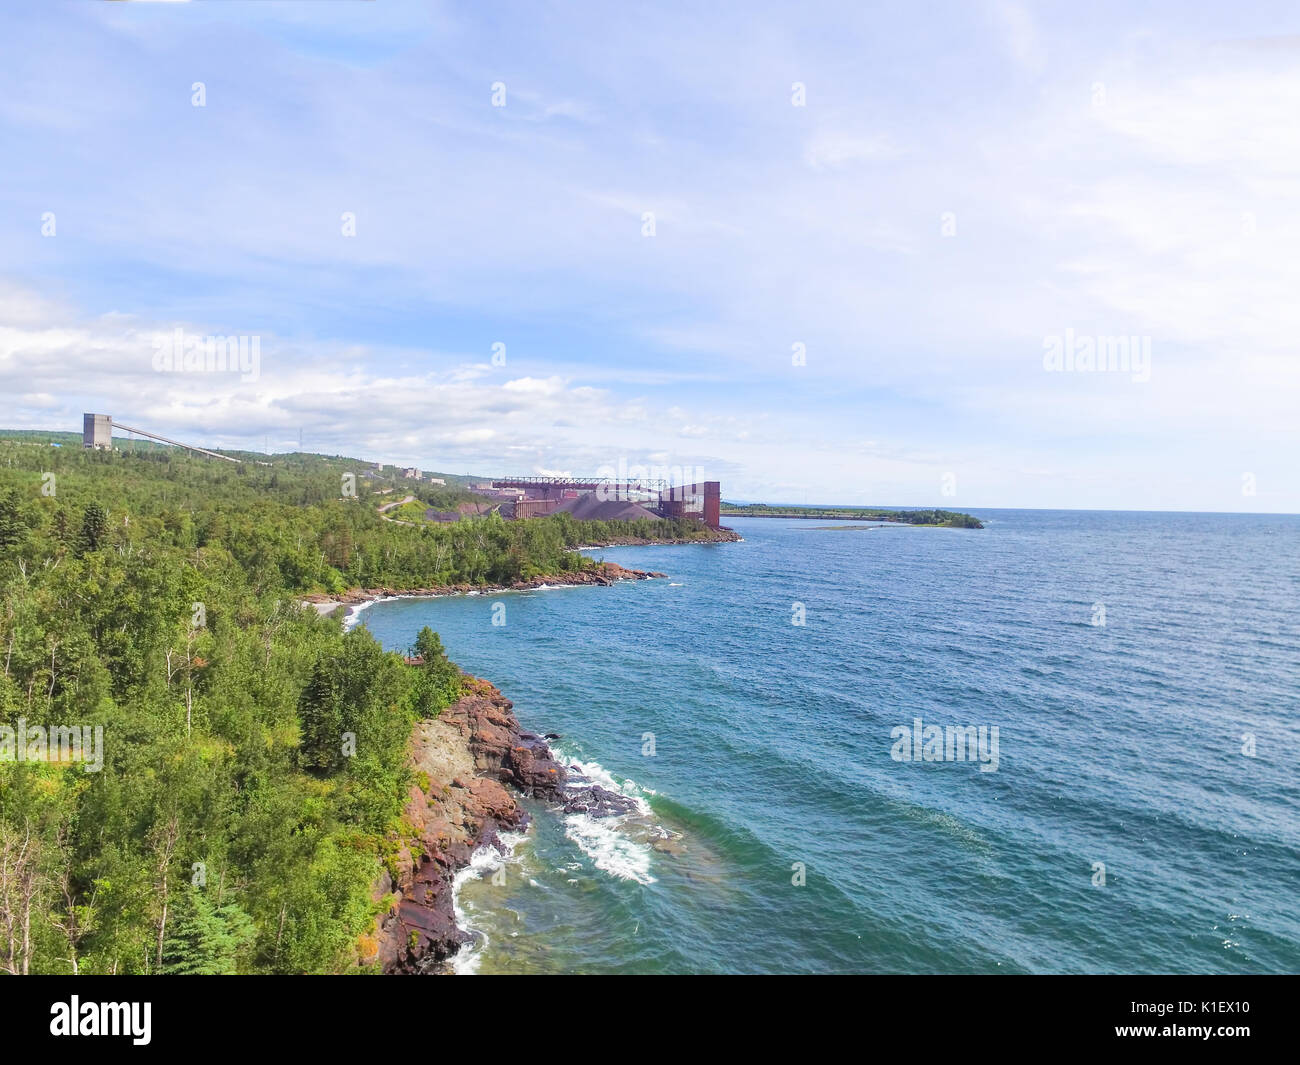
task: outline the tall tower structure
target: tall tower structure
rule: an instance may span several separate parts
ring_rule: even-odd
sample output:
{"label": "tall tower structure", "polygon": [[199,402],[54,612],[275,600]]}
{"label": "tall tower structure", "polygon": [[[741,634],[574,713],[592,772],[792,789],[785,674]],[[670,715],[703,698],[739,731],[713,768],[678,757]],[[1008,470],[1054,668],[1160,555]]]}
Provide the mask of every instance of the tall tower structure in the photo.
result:
{"label": "tall tower structure", "polygon": [[85,413],[83,417],[83,447],[88,449],[107,450],[112,450],[112,415]]}

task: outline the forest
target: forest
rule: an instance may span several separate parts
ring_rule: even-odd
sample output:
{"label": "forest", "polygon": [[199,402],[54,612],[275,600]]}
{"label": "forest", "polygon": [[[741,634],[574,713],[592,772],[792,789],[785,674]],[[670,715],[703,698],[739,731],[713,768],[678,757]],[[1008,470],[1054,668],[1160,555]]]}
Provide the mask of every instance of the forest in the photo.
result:
{"label": "forest", "polygon": [[926,526],[975,529],[983,529],[983,522],[969,514],[939,509],[901,509],[751,504],[724,503],[720,507],[722,516],[743,517],[768,517],[864,520]]}
{"label": "forest", "polygon": [[[381,864],[405,836],[400,813],[409,784],[405,748],[414,721],[434,715],[457,697],[462,677],[431,630],[412,635],[419,666],[381,648],[362,626],[345,633],[338,621],[301,606],[301,594],[377,585],[397,588],[459,583],[485,585],[573,572],[593,563],[568,548],[606,534],[562,516],[506,524],[497,516],[415,528],[381,520],[371,501],[386,488],[360,460],[303,455],[246,457],[238,466],[156,446],[95,452],[7,433],[0,445],[0,973],[327,973],[372,971],[376,920],[391,900],[371,896]],[[30,738],[70,729],[102,730],[102,768],[66,759]],[[649,531],[680,536],[677,524],[663,522]],[[434,503],[453,501],[464,490],[451,485]]]}

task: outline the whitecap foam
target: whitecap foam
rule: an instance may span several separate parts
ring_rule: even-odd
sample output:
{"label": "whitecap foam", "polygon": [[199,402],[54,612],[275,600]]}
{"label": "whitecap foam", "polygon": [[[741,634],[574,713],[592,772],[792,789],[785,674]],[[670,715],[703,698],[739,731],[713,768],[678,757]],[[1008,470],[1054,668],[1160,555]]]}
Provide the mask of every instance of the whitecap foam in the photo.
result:
{"label": "whitecap foam", "polygon": [[565,818],[566,834],[592,861],[597,868],[612,876],[646,885],[654,883],[656,879],[650,873],[652,852],[650,848],[629,838],[621,829],[624,817],[598,819],[582,814],[575,814]]}
{"label": "whitecap foam", "polygon": [[477,973],[488,938],[481,924],[475,922],[476,913],[472,908],[468,909],[462,904],[461,891],[465,883],[491,875],[515,858],[516,847],[526,838],[526,833],[502,833],[498,838],[498,844],[479,847],[472,853],[469,864],[457,872],[453,880],[452,891],[453,911],[457,927],[475,937],[462,946],[451,960],[452,971],[458,975],[471,975]]}
{"label": "whitecap foam", "polygon": [[596,786],[634,800],[634,810],[626,814],[596,819],[584,812],[565,816],[566,835],[599,870],[615,877],[646,885],[657,881],[650,872],[653,850],[647,843],[633,838],[628,834],[629,821],[635,819],[644,824],[653,817],[653,812],[638,785],[631,779],[620,781],[598,763],[567,757],[558,747],[553,752],[578,776],[570,775],[568,786],[576,790]]}
{"label": "whitecap foam", "polygon": [[350,605],[342,623],[342,628],[345,633],[349,631],[357,625],[360,621],[362,612],[369,608],[374,601],[372,600]]}
{"label": "whitecap foam", "polygon": [[343,631],[347,632],[360,621],[360,615],[371,606],[376,603],[386,603],[408,598],[418,598],[410,595],[392,595],[377,598],[350,605],[346,616],[343,622]]}
{"label": "whitecap foam", "polygon": [[626,796],[635,800],[638,813],[648,816],[653,812],[644,798],[644,791],[631,779],[620,781],[597,762],[583,762],[579,759],[566,757],[559,748],[553,748],[553,753],[559,757],[569,769],[575,771],[582,779],[569,778],[569,787],[577,789],[599,786],[608,791]]}

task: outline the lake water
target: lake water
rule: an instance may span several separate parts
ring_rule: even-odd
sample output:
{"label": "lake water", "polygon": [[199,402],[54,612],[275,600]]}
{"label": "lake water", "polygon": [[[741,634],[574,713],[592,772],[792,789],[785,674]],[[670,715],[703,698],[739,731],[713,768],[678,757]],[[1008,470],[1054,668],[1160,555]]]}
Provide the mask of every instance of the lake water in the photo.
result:
{"label": "lake water", "polygon": [[[1300,972],[1300,517],[983,510],[984,531],[842,525],[832,521],[733,519],[745,543],[610,549],[591,554],[670,578],[602,587],[376,603],[359,617],[388,648],[406,648],[423,624],[436,629],[456,663],[502,688],[526,729],[561,734],[556,750],[591,776],[643,799],[640,814],[600,823],[530,803],[536,824],[501,867],[485,855],[459,891],[463,921],[483,936],[458,962],[463,972]],[[983,729],[984,744],[948,743],[947,727]],[[492,604],[505,603],[505,626],[492,626]]]}

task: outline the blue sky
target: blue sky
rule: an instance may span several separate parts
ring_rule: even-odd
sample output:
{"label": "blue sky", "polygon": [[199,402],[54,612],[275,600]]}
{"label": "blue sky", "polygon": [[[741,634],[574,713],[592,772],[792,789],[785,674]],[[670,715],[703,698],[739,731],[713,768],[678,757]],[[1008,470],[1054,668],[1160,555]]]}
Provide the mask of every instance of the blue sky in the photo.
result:
{"label": "blue sky", "polygon": [[[620,463],[700,468],[732,498],[911,505],[1299,511],[1300,307],[1300,14],[1292,4],[987,2],[775,5],[432,4],[340,2],[51,3],[8,9],[0,69],[0,375],[9,426],[78,428],[83,409],[210,445],[334,451],[452,472],[587,472]],[[153,338],[179,327],[189,333],[260,337],[259,376],[157,372]],[[1150,354],[1150,374],[1045,370],[1045,347],[1065,337],[1139,337]]]}

